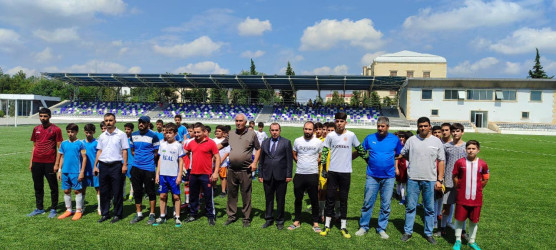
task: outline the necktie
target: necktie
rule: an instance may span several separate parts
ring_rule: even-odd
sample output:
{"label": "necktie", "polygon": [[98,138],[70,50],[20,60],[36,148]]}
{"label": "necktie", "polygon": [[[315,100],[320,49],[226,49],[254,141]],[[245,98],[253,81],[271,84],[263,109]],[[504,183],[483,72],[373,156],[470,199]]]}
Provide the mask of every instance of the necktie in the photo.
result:
{"label": "necktie", "polygon": [[274,154],[275,153],[278,140],[274,140],[273,138],[272,143],[273,141],[273,145],[271,149],[271,154]]}

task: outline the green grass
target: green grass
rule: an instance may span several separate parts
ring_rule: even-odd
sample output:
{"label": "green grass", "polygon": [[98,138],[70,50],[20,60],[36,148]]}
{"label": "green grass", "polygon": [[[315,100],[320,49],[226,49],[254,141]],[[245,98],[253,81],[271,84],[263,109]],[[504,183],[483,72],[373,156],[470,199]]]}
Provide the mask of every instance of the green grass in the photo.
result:
{"label": "green grass", "polygon": [[[129,225],[135,206],[126,200],[124,204],[124,220],[116,224],[97,223],[96,198],[91,188],[87,195],[88,203],[84,217],[79,221],[49,219],[44,215],[29,218],[25,215],[33,210],[35,202],[31,175],[28,169],[31,146],[30,138],[32,126],[15,127],[0,127],[0,184],[1,188],[0,197],[0,241],[4,249],[23,248],[29,249],[38,248],[89,248],[224,248],[301,248],[360,249],[377,248],[382,249],[403,248],[422,249],[431,247],[422,236],[423,231],[422,210],[418,210],[413,237],[409,242],[404,243],[399,240],[403,231],[405,209],[394,200],[387,233],[392,237],[388,240],[382,240],[374,233],[374,227],[365,237],[355,237],[363,196],[366,163],[359,159],[355,160],[348,206],[348,228],[353,236],[352,240],[342,238],[338,228],[334,228],[328,237],[319,236],[311,230],[309,213],[304,213],[304,221],[300,229],[293,231],[278,231],[274,226],[263,230],[264,196],[262,184],[253,182],[253,219],[251,228],[243,228],[240,221],[226,227],[222,225],[225,220],[225,199],[216,198],[217,222],[216,227],[208,227],[206,217],[177,229],[171,223],[156,227],[148,226],[145,221],[135,225]],[[485,189],[484,204],[479,225],[477,241],[483,249],[548,249],[556,247],[554,236],[556,193],[555,183],[556,177],[556,137],[519,135],[477,134],[466,133],[464,139],[477,139],[483,144],[479,157],[486,160],[491,171],[491,179]],[[286,226],[290,224],[293,214],[293,186],[289,183],[286,204]],[[284,127],[282,136],[292,140],[302,134],[301,128]],[[449,249],[455,241],[451,229],[447,239],[439,239],[436,248]],[[373,130],[353,129],[360,140]],[[377,224],[378,202],[371,221],[372,228]],[[45,206],[49,205],[49,188],[45,185]],[[59,212],[63,212],[63,200],[60,194]],[[79,132],[79,138],[83,138],[85,133]]]}

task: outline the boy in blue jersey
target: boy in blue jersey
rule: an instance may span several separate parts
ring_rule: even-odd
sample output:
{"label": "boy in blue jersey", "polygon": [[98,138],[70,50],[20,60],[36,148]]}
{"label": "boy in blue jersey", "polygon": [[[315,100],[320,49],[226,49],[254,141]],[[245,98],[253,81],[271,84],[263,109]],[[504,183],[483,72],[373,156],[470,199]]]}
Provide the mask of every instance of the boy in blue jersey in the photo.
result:
{"label": "boy in blue jersey", "polygon": [[[86,165],[87,157],[84,143],[77,139],[78,127],[75,123],[71,123],[67,125],[66,129],[68,136],[68,140],[62,142],[58,153],[60,154],[60,165],[61,167],[58,173],[58,179],[62,182],[61,186],[64,191],[64,199],[67,211],[57,218],[59,219],[65,219],[73,214],[72,220],[78,220],[82,217],[83,205],[83,196],[82,191],[83,187],[82,182],[84,179],[84,174]],[[76,212],[72,213],[71,189],[75,190]]]}
{"label": "boy in blue jersey", "polygon": [[97,209],[99,216],[101,213],[100,208],[100,204],[99,181],[98,176],[94,176],[93,171],[93,167],[97,152],[97,147],[98,141],[94,137],[95,132],[96,128],[94,124],[86,124],[84,127],[84,131],[87,139],[82,140],[85,146],[87,158],[86,166],[85,171],[85,179],[83,183],[84,184],[83,193],[83,198],[85,201],[86,193],[86,187],[94,187],[96,191],[97,199]]}
{"label": "boy in blue jersey", "polygon": [[136,209],[137,214],[129,223],[134,224],[143,219],[142,208],[142,201],[145,190],[149,198],[150,210],[149,218],[147,222],[151,226],[155,221],[156,192],[155,183],[156,168],[155,161],[155,156],[159,147],[159,140],[153,131],[149,130],[148,126],[150,123],[150,117],[146,116],[141,116],[138,121],[138,131],[133,132],[131,138],[132,142],[130,146],[134,156],[133,167],[131,173],[131,183],[133,186]]}
{"label": "boy in blue jersey", "polygon": [[160,119],[156,121],[156,131],[154,131],[158,138],[161,143],[164,139],[164,124],[163,120],[160,120]]}
{"label": "boy in blue jersey", "polygon": [[189,134],[187,128],[181,124],[182,118],[182,116],[178,114],[179,115],[175,115],[174,120],[178,129],[177,136],[178,134],[180,139],[181,137],[181,140],[177,140],[181,143],[184,142],[182,141],[189,138]]}
{"label": "boy in blue jersey", "polygon": [[[126,123],[124,126],[126,135],[127,135],[128,139],[128,143],[131,147],[127,150],[128,152],[128,167],[126,175],[126,177],[130,179],[130,191],[128,199],[132,201],[134,197],[134,193],[133,186],[131,182],[131,170],[133,166],[134,160],[134,156],[132,152],[132,145],[131,136],[133,132],[134,128],[134,124],[130,123]],[[124,186],[123,194],[124,200],[126,199],[125,184],[125,180],[124,178],[123,188]]]}
{"label": "boy in blue jersey", "polygon": [[160,156],[156,176],[156,181],[159,185],[158,191],[160,195],[160,216],[152,226],[157,226],[164,223],[166,219],[168,191],[172,192],[174,204],[175,216],[175,227],[181,227],[181,221],[179,220],[180,210],[180,187],[183,171],[183,157],[185,154],[182,144],[175,140],[175,135],[177,132],[177,126],[171,122],[165,125],[165,136],[166,140],[161,142],[158,152]]}

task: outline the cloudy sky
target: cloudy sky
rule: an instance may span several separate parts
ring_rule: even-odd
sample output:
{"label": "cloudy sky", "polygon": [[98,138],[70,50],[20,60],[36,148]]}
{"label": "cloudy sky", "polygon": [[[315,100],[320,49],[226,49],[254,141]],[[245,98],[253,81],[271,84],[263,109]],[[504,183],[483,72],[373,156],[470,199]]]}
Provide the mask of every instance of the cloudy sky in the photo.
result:
{"label": "cloudy sky", "polygon": [[253,57],[258,71],[270,74],[284,74],[286,65],[289,60],[297,74],[361,74],[363,65],[369,65],[377,55],[407,50],[444,56],[448,62],[448,77],[524,78],[532,66],[536,47],[541,53],[543,66],[550,76],[556,74],[556,0],[490,1],[473,0],[455,1],[448,0],[338,1],[272,1],[268,0],[248,1],[182,1],[66,0],[0,0],[0,66],[5,73],[13,74],[20,70],[32,75],[41,72],[180,73],[179,72],[233,74],[249,69],[249,59]]}

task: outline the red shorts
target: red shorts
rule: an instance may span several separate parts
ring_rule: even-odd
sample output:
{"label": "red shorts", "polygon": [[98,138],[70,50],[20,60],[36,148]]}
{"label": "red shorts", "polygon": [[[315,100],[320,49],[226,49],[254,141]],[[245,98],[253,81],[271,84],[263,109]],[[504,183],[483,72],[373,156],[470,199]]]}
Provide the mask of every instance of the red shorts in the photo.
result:
{"label": "red shorts", "polygon": [[456,220],[460,221],[464,221],[468,218],[474,223],[478,223],[479,221],[481,206],[468,206],[456,204],[455,212],[454,215]]}

